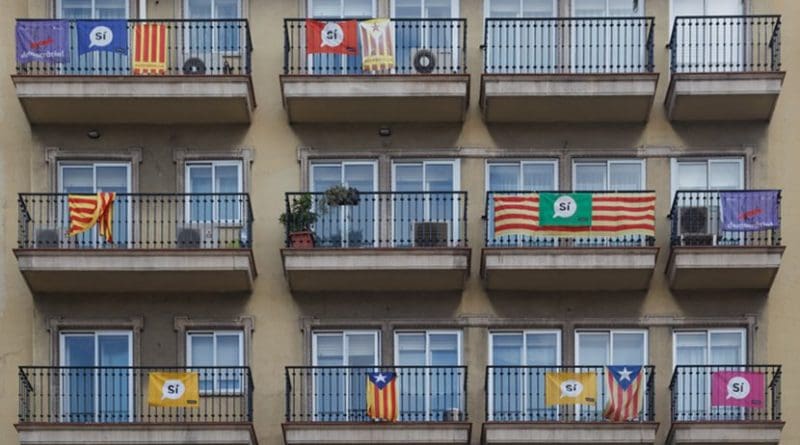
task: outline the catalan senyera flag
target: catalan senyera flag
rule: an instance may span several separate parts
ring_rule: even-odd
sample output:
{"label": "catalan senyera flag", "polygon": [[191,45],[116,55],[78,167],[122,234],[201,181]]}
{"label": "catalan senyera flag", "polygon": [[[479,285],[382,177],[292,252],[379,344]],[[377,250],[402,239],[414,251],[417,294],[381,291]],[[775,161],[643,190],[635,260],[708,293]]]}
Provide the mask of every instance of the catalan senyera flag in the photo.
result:
{"label": "catalan senyera flag", "polygon": [[606,382],[609,398],[604,411],[604,416],[611,421],[618,422],[633,420],[639,418],[640,411],[642,406],[642,386],[643,374],[641,366],[606,366]]}
{"label": "catalan senyera flag", "polygon": [[367,415],[373,419],[384,420],[393,422],[398,420],[399,412],[397,382],[397,374],[393,372],[377,372],[373,373],[368,373],[367,378],[366,399],[367,397]]}
{"label": "catalan senyera flag", "polygon": [[167,42],[168,32],[165,24],[151,23],[139,23],[134,26],[133,59],[133,75],[164,75],[166,72],[167,50]]}
{"label": "catalan senyera flag", "polygon": [[359,27],[362,49],[362,69],[366,71],[379,71],[390,70],[395,67],[394,28],[391,21],[386,18],[379,18],[377,19],[367,20],[359,23]]}
{"label": "catalan senyera flag", "polygon": [[597,373],[593,372],[554,372],[545,372],[545,393],[547,406],[576,404],[583,405],[595,405],[597,396]]}
{"label": "catalan senyera flag", "polygon": [[112,229],[113,215],[113,205],[116,195],[114,192],[102,192],[95,195],[68,195],[69,221],[70,223],[68,233],[69,236],[74,236],[91,229],[96,223],[99,227],[99,234],[105,238],[108,243],[113,242],[113,233]]}
{"label": "catalan senyera flag", "polygon": [[198,372],[150,372],[148,378],[148,404],[152,406],[196,408],[199,406],[199,376]]}
{"label": "catalan senyera flag", "polygon": [[494,237],[511,235],[580,237],[587,236],[617,236],[632,235],[655,236],[655,194],[650,192],[634,193],[559,193],[543,192],[524,194],[497,194],[493,195],[494,213]]}

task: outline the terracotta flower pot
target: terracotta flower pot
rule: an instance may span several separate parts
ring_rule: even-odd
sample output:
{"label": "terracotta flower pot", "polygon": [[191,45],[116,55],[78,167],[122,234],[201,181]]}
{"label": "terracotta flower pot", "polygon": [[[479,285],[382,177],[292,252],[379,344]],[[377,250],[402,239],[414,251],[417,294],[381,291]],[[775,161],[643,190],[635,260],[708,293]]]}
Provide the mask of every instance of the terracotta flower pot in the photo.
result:
{"label": "terracotta flower pot", "polygon": [[289,234],[290,238],[290,243],[292,248],[303,249],[309,249],[314,247],[314,242],[313,233],[309,231],[302,231],[298,232],[292,232]]}

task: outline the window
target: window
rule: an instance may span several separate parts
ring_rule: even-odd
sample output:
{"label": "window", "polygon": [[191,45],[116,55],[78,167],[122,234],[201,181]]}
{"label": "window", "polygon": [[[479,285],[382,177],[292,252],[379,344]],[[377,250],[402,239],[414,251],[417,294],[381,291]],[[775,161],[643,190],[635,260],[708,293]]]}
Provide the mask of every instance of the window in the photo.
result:
{"label": "window", "polygon": [[[73,41],[69,61],[56,67],[60,73],[74,75],[90,75],[129,74],[129,56],[125,54],[92,51],[84,54],[79,54],[77,44]],[[56,0],[56,17],[60,19],[81,20],[95,19],[99,20],[126,19],[130,17],[129,6],[129,0]],[[75,38],[73,29],[71,39]]]}
{"label": "window", "polygon": [[[646,29],[637,22],[631,21],[584,20],[572,28],[571,35],[573,41],[571,55],[571,67],[574,72],[644,72],[645,62]],[[572,15],[579,18],[634,17],[644,17],[644,0],[572,0]]]}
{"label": "window", "polygon": [[56,7],[57,17],[65,19],[125,19],[129,17],[128,6],[129,0],[56,0]]}
{"label": "window", "polygon": [[333,186],[340,185],[354,188],[365,194],[360,194],[358,205],[330,206],[319,212],[319,217],[314,227],[316,245],[327,247],[374,247],[377,241],[378,225],[378,212],[381,196],[373,193],[377,186],[377,166],[374,160],[355,160],[351,161],[323,161],[312,163],[310,169],[310,192],[321,193]]}
{"label": "window", "polygon": [[560,331],[552,330],[535,330],[533,331],[511,332],[502,331],[490,333],[490,368],[488,384],[492,391],[492,396],[488,399],[490,420],[499,421],[529,421],[554,419],[558,416],[556,408],[545,406],[545,374],[550,366],[557,366],[561,363],[560,350]]}
{"label": "window", "polygon": [[558,189],[558,162],[554,160],[525,160],[521,161],[493,161],[487,163],[487,191],[552,191]]}
{"label": "window", "polygon": [[226,161],[186,162],[186,192],[192,195],[187,198],[187,204],[188,220],[192,222],[221,223],[236,224],[240,223],[243,212],[244,200],[239,197],[243,190],[242,171],[242,161]]}
{"label": "window", "polygon": [[392,239],[395,245],[432,247],[453,244],[463,239],[460,230],[460,219],[464,204],[461,196],[455,192],[460,182],[458,164],[456,160],[431,160],[429,161],[400,161],[393,163],[393,181],[392,186],[395,193],[393,208],[393,232]]}
{"label": "window", "polygon": [[87,423],[128,422],[133,418],[133,375],[130,369],[132,365],[132,331],[82,331],[80,332],[61,332],[59,348],[61,391],[59,399],[63,422]]}
{"label": "window", "polygon": [[461,333],[457,331],[433,331],[395,332],[395,363],[402,368],[399,382],[401,390],[400,397],[400,421],[441,421],[446,419],[461,420],[465,402],[463,391],[464,379],[463,371],[458,367],[461,363]]}
{"label": "window", "polygon": [[200,375],[200,391],[204,394],[227,394],[240,392],[242,388],[242,380],[244,372],[241,368],[244,364],[243,341],[242,331],[198,331],[196,332],[187,332],[187,366],[195,369]]}
{"label": "window", "polygon": [[[555,52],[557,39],[554,27],[534,27],[530,21],[523,20],[507,22],[508,21],[487,21],[486,49],[487,73],[545,73],[555,71],[557,56]],[[486,0],[485,14],[487,18],[545,18],[556,17],[557,6],[555,0]]]}
{"label": "window", "polygon": [[574,160],[573,165],[573,190],[578,191],[634,191],[645,190],[645,160],[633,159],[620,159],[618,160]]}
{"label": "window", "polygon": [[685,190],[738,190],[744,188],[744,158],[737,157],[735,158],[691,159],[672,159],[671,163],[672,181],[672,191]]}
{"label": "window", "polygon": [[687,16],[740,16],[744,14],[744,0],[671,0],[670,29],[677,34],[679,40],[674,57],[681,70],[708,72],[745,71],[749,69],[745,58],[748,45],[742,42],[749,27],[745,20],[695,20],[685,21],[678,30],[673,29],[676,17]]}
{"label": "window", "polygon": [[444,19],[458,19],[458,0],[392,0],[392,17],[406,19],[421,19],[418,20],[395,21],[396,59],[396,72],[411,73],[416,72],[413,62],[418,49],[426,49],[431,51],[437,59],[435,73],[443,73],[454,69],[459,66],[458,58],[459,54],[459,48],[455,47],[453,42],[458,41],[459,33],[463,32],[455,20],[449,21]]}
{"label": "window", "polygon": [[[186,37],[185,50],[192,57],[208,57],[202,53],[207,51],[218,52],[238,52],[241,48],[240,43],[242,38],[240,34],[244,32],[236,20],[242,17],[242,9],[241,0],[185,0],[185,15],[187,19],[210,20],[217,20],[213,22],[206,22],[206,26],[189,28],[185,32]],[[209,62],[219,60],[211,56]]]}
{"label": "window", "polygon": [[[308,0],[308,16],[313,18],[326,19],[340,19],[344,18],[361,19],[369,19],[377,16],[377,8],[375,0]],[[362,74],[361,63],[361,44],[359,40],[359,55],[319,54],[308,54],[307,63],[309,74]]]}
{"label": "window", "polygon": [[373,372],[380,363],[379,348],[379,331],[354,331],[313,332],[312,357],[313,365],[326,367],[316,370],[314,380],[314,417],[316,421],[363,421],[368,420],[365,403],[366,393],[366,373]]}

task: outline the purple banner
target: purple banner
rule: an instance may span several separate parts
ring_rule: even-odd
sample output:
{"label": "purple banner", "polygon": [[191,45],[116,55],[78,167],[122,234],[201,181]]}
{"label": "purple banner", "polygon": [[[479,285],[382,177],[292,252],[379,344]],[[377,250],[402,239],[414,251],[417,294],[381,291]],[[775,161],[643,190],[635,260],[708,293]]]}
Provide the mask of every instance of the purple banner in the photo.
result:
{"label": "purple banner", "polygon": [[32,62],[59,63],[69,63],[69,22],[65,20],[36,20],[34,21],[20,21],[16,23],[16,61],[21,64]]}
{"label": "purple banner", "polygon": [[780,226],[779,218],[778,197],[778,191],[734,191],[730,192],[720,192],[720,200],[722,231],[757,231],[776,228]]}

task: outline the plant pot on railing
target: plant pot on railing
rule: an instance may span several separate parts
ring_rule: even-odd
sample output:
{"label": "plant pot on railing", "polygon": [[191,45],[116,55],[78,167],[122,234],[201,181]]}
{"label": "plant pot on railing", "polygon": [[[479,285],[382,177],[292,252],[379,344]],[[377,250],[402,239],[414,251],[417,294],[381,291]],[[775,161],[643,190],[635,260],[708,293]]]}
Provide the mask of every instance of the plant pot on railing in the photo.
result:
{"label": "plant pot on railing", "polygon": [[327,206],[359,205],[360,200],[360,195],[358,189],[351,187],[346,187],[342,185],[335,185],[327,189],[324,193],[324,201]]}
{"label": "plant pot on railing", "polygon": [[313,201],[310,194],[304,194],[293,199],[291,203],[287,202],[287,211],[280,216],[279,221],[283,224],[286,229],[289,247],[294,248],[314,248],[314,235],[310,228],[316,221],[319,215],[312,210],[313,205]]}

